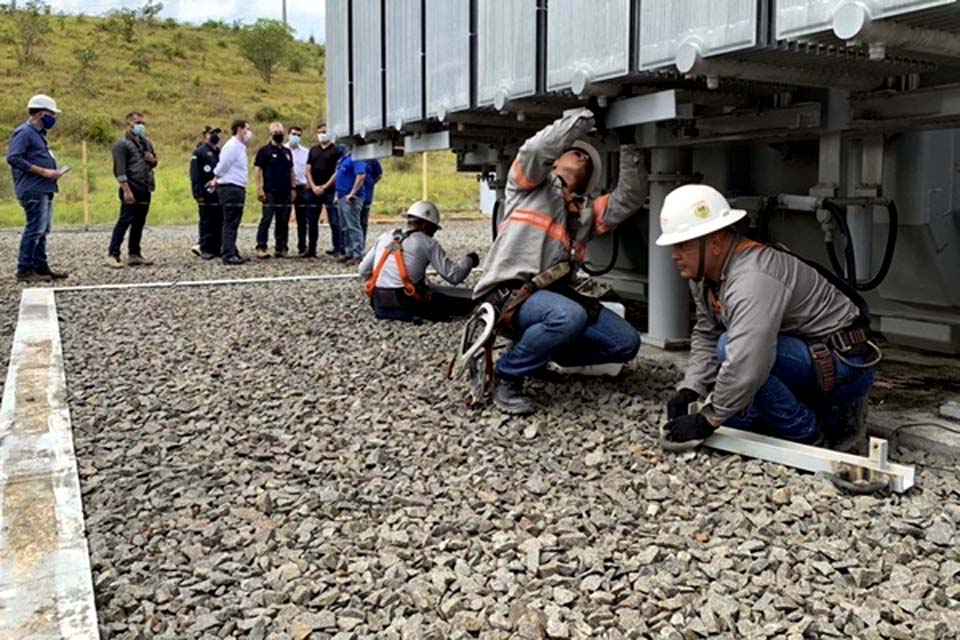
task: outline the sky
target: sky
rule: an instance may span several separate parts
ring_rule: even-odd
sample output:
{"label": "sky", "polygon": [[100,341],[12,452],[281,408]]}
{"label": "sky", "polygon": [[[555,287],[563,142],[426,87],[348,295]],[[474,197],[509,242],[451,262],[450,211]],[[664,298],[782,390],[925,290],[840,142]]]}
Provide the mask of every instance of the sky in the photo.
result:
{"label": "sky", "polygon": [[[164,7],[161,16],[187,22],[200,23],[210,19],[222,20],[230,24],[237,19],[250,24],[260,18],[282,19],[282,0],[218,0],[214,3],[201,0],[161,0]],[[324,41],[325,0],[287,0],[288,23],[296,30],[297,38],[306,39],[312,34],[319,43]],[[132,9],[144,5],[146,0],[44,0],[56,11],[94,15],[103,14],[115,9],[125,8]]]}

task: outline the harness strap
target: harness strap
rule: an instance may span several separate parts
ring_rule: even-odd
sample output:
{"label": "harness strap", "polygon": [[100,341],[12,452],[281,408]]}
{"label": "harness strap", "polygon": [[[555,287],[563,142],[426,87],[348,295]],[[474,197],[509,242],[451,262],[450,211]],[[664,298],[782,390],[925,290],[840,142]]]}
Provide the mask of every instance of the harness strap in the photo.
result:
{"label": "harness strap", "polygon": [[399,276],[403,284],[404,293],[421,303],[427,298],[417,288],[410,278],[403,259],[402,241],[409,235],[396,232],[390,245],[383,252],[370,278],[365,285],[366,296],[372,298],[380,275],[389,257],[394,255]]}

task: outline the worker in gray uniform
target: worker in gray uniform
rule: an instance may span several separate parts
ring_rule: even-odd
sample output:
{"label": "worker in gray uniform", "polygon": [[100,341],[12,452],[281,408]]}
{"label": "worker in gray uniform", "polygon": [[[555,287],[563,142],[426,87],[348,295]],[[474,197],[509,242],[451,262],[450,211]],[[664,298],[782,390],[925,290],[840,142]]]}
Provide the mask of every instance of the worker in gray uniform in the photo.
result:
{"label": "worker in gray uniform", "polygon": [[576,109],[543,129],[522,145],[508,175],[503,220],[474,292],[477,299],[490,302],[499,311],[498,330],[514,339],[514,345],[497,361],[493,399],[496,406],[508,414],[529,414],[536,409],[531,399],[523,393],[524,378],[539,374],[551,360],[565,367],[629,361],[637,354],[640,344],[639,334],[630,324],[592,298],[579,295],[570,284],[583,260],[588,239],[605,234],[642,208],[649,188],[641,150],[634,145],[620,146],[619,182],[612,193],[593,198],[602,183],[603,168],[600,153],[585,139],[596,123],[589,109]]}
{"label": "worker in gray uniform", "polygon": [[421,319],[438,321],[469,314],[476,304],[468,288],[429,286],[426,281],[426,268],[431,265],[441,277],[452,285],[460,284],[480,262],[478,253],[470,253],[458,262],[453,262],[433,236],[440,228],[440,212],[433,202],[417,201],[407,211],[407,230],[395,229],[381,235],[359,265],[359,273],[366,281],[366,291],[377,318],[410,321]]}
{"label": "worker in gray uniform", "polygon": [[[667,406],[666,440],[676,442],[704,440],[720,425],[751,430],[801,443],[820,443],[847,450],[863,433],[866,401],[880,357],[879,349],[869,339],[869,311],[859,294],[833,274],[782,249],[743,238],[732,228],[747,212],[733,209],[721,194],[707,185],[685,185],[668,194],[661,213],[661,234],[656,245],[672,247],[674,261],[683,278],[687,279],[696,305],[696,325],[692,333],[690,359],[684,377]],[[708,400],[699,412],[688,411],[691,403],[704,398]]]}

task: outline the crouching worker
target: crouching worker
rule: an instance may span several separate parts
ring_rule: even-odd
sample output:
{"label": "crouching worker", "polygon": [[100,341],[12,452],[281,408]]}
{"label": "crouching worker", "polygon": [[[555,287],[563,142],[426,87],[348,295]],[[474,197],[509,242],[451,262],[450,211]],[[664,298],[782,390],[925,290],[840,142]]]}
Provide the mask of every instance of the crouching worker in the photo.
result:
{"label": "crouching worker", "polygon": [[609,232],[643,206],[648,186],[641,151],[631,144],[620,148],[619,184],[612,193],[590,200],[602,184],[603,167],[599,152],[583,139],[595,124],[593,115],[588,109],[578,109],[549,125],[523,144],[509,172],[503,218],[498,235],[485,262],[485,272],[475,288],[475,297],[490,302],[499,312],[498,329],[513,339],[515,344],[499,358],[495,370],[497,380],[493,396],[494,403],[502,412],[519,415],[532,413],[536,406],[523,390],[524,380],[541,372],[551,360],[562,366],[579,366],[630,361],[637,353],[641,342],[637,331],[618,315],[602,307],[596,299],[580,295],[571,287],[572,278],[584,259],[586,244],[591,237]]}
{"label": "crouching worker", "polygon": [[427,286],[426,269],[431,265],[441,277],[452,285],[460,284],[480,262],[478,253],[470,253],[458,262],[453,262],[433,236],[441,227],[439,210],[431,201],[419,201],[410,206],[407,213],[407,231],[397,229],[383,233],[359,265],[359,273],[366,281],[366,291],[377,318],[410,321],[421,319],[439,321],[469,314],[475,305],[469,288]]}
{"label": "crouching worker", "polygon": [[[668,402],[665,439],[677,442],[703,440],[721,425],[751,430],[801,443],[820,443],[840,449],[849,448],[863,434],[866,397],[873,383],[880,350],[868,339],[869,312],[862,298],[844,282],[815,263],[809,263],[785,250],[740,237],[731,226],[746,215],[744,210],[732,210],[724,197],[710,186],[686,185],[668,194],[661,213],[662,234],[655,244],[672,247],[672,257],[683,278],[688,280],[696,305],[696,325],[693,331],[689,365],[674,397]],[[688,416],[688,405],[710,393],[710,399],[700,412]]]}

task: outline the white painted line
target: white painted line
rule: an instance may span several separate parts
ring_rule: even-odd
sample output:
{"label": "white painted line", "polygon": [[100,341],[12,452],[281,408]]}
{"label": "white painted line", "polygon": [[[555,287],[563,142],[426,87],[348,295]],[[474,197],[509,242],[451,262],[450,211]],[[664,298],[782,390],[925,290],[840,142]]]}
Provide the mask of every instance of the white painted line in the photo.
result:
{"label": "white painted line", "polygon": [[95,640],[99,638],[90,565],[69,411],[66,402],[66,384],[54,293],[52,289],[24,289],[0,410],[0,599],[0,638]]}
{"label": "white painted line", "polygon": [[285,276],[254,278],[234,279],[196,280],[147,282],[148,283],[126,283],[53,287],[47,289],[58,293],[71,292],[135,289],[185,287],[198,286],[223,286],[228,285],[285,282],[322,281],[360,279],[357,273],[309,275],[301,276]]}
{"label": "white painted line", "polygon": [[915,467],[888,462],[886,455],[886,440],[872,438],[870,443],[871,457],[862,457],[789,441],[728,427],[719,427],[712,436],[704,441],[703,445],[719,450],[777,463],[813,472],[837,473],[843,469],[863,469],[888,475],[890,482],[890,489],[896,492],[905,492],[913,486],[915,481]]}

